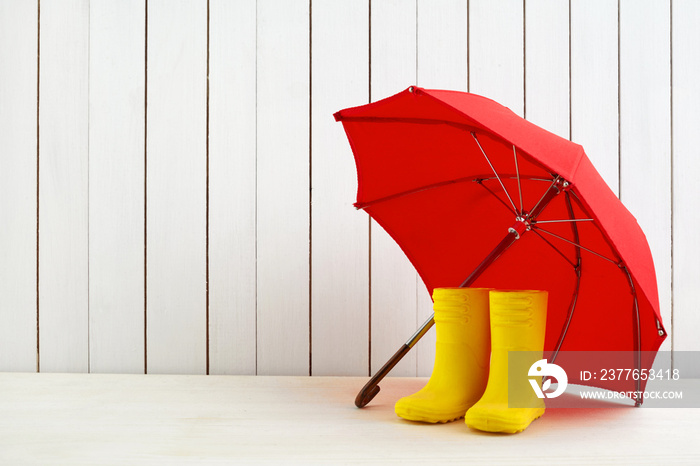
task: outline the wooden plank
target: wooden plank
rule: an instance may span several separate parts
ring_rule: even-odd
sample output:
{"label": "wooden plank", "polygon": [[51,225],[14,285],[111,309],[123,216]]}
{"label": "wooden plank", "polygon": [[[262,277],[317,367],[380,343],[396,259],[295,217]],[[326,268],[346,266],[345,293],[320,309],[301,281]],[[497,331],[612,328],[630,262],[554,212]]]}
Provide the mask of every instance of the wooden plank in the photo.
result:
{"label": "wooden plank", "polygon": [[239,2],[215,0],[210,2],[209,145],[209,330],[210,374],[255,374],[256,348],[256,263],[255,211],[256,203],[256,68],[256,4],[254,0]]}
{"label": "wooden plank", "polygon": [[468,49],[468,0],[417,0],[417,84],[422,87],[433,89],[447,89],[463,91],[467,91]]}
{"label": "wooden plank", "polygon": [[618,69],[618,0],[572,0],[571,8],[571,140],[584,146],[587,155],[612,190],[619,194],[619,182]]}
{"label": "wooden plank", "polygon": [[260,0],[257,5],[257,271],[257,365],[259,374],[308,374],[310,369],[309,326],[309,190],[309,2],[305,0],[282,2],[271,0]]}
{"label": "wooden plank", "polygon": [[[468,0],[443,0],[437,1],[417,0],[417,85],[426,88],[449,89],[467,91],[468,49]],[[435,333],[432,329],[413,350],[416,354],[418,376],[427,376],[431,374],[435,356]],[[431,297],[419,276],[417,274],[416,295],[417,311],[416,328],[422,325],[433,313]]]}
{"label": "wooden plank", "polygon": [[[656,269],[662,318],[667,325],[671,322],[671,142],[670,53],[670,7],[668,1],[634,1],[623,0],[620,4],[620,116],[621,173],[620,188],[621,199],[637,219],[649,241]],[[662,345],[662,349],[670,349],[670,338]]]}
{"label": "wooden plank", "polygon": [[144,373],[144,218],[145,56],[145,0],[93,0],[90,5],[90,25],[89,134],[90,138],[89,173],[89,272],[90,372]]}
{"label": "wooden plank", "polygon": [[312,12],[312,128],[312,294],[312,375],[366,375],[369,369],[369,232],[367,215],[351,207],[356,194],[357,185],[354,161],[341,124],[334,121],[332,114],[340,109],[367,103],[369,96],[368,82],[369,62],[369,4],[366,0],[315,2]]}
{"label": "wooden plank", "polygon": [[[416,330],[417,313],[416,294],[416,272],[399,247],[381,227],[372,221],[371,231],[371,373],[376,372]],[[416,82],[416,4],[394,0],[371,3],[371,97],[373,101],[387,97],[405,89]],[[416,374],[416,352],[409,352],[391,373],[397,376],[412,376]]]}
{"label": "wooden plank", "polygon": [[569,8],[567,2],[555,2],[551,0],[530,0],[525,3],[525,98],[526,104],[525,115],[528,120],[568,140],[570,134],[569,121]]}
{"label": "wooden plank", "polygon": [[0,371],[34,371],[37,367],[36,261],[37,137],[37,44],[38,12],[36,2],[0,2],[0,100],[2,107],[0,114],[0,145],[2,152],[0,159],[0,221],[3,226],[0,230],[0,256],[3,265],[0,269]]}
{"label": "wooden plank", "polygon": [[205,0],[193,1],[182,0],[176,1],[154,0],[148,2],[147,145],[147,372],[152,373],[204,373],[206,369],[206,93],[207,5]]}
{"label": "wooden plank", "polygon": [[39,171],[39,328],[40,370],[77,372],[88,371],[88,88],[89,2],[85,0],[57,1],[47,0],[41,3],[40,22],[40,75],[39,142],[40,146]]}
{"label": "wooden plank", "polygon": [[495,2],[487,0],[469,0],[469,91],[492,99],[507,107],[520,116],[524,114],[523,2],[519,0],[507,0]]}
{"label": "wooden plank", "polygon": [[[541,465],[543,450],[560,464],[697,464],[700,457],[695,443],[700,431],[696,409],[629,409],[629,405],[597,402],[591,400],[585,409],[549,408],[542,417],[517,436],[491,435],[472,430],[461,421],[435,426],[401,420],[394,413],[394,400],[421,387],[425,379],[387,378],[382,385],[382,391],[367,409],[357,410],[352,404],[355,388],[366,380],[358,377],[286,377],[69,374],[0,374],[3,395],[0,400],[0,461],[4,464],[64,465],[69,464],[189,465],[194,464],[390,464],[413,465],[438,464],[497,464]],[[700,380],[689,380],[684,384],[683,395],[700,391]]]}
{"label": "wooden plank", "polygon": [[[700,326],[700,315],[697,311],[697,291],[700,280],[699,250],[696,232],[700,230],[700,214],[697,208],[697,201],[700,197],[700,186],[697,182],[700,177],[700,166],[697,155],[697,129],[700,125],[700,84],[697,78],[700,73],[700,58],[697,52],[697,45],[700,41],[700,32],[697,27],[697,22],[700,17],[700,3],[689,0],[674,0],[672,25],[673,61],[673,204],[673,336],[672,347],[674,351],[700,351],[700,341],[697,336],[697,330]],[[666,329],[671,326],[667,320]]]}

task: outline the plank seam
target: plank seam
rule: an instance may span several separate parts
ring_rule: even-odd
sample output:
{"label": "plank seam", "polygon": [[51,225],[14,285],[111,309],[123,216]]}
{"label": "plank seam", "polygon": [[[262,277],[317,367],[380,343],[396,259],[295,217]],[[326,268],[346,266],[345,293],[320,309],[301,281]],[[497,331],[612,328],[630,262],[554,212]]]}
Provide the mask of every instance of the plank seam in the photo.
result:
{"label": "plank seam", "polygon": [[255,374],[258,375],[258,356],[259,352],[258,341],[258,253],[258,116],[258,52],[258,4],[256,0],[255,19],[255,112],[255,165],[254,172],[255,184],[254,189],[255,195],[254,204],[255,202],[254,215],[254,232],[255,242],[254,246],[255,252],[255,339]]}
{"label": "plank seam", "polygon": [[522,5],[522,29],[523,27],[522,35],[523,43],[522,47],[523,81],[523,118],[527,119],[526,107],[527,99],[527,74],[526,70],[527,66],[526,42],[527,44],[526,35],[526,0],[523,0]]}
{"label": "plank seam", "polygon": [[572,140],[573,135],[572,130],[572,62],[572,40],[571,27],[572,23],[571,18],[571,0],[569,0],[568,3],[568,85],[569,129],[569,140]]}
{"label": "plank seam", "polygon": [[313,218],[312,213],[313,207],[312,198],[313,194],[312,185],[312,116],[312,78],[313,80],[312,68],[312,0],[309,0],[309,95],[309,138],[308,142],[309,146],[309,192],[308,213],[309,217],[308,234],[308,248],[309,246],[308,260],[309,272],[308,270],[309,322],[309,332],[308,336],[309,352],[308,356],[309,360],[309,376],[312,376],[312,364],[313,360],[312,356],[313,332],[312,318],[313,306],[312,292],[313,288],[312,279],[312,248],[312,232]]}
{"label": "plank seam", "polygon": [[209,251],[210,243],[209,239],[210,223],[210,192],[209,188],[210,176],[209,144],[210,122],[210,86],[209,82],[210,70],[210,1],[207,0],[207,20],[206,41],[207,45],[206,58],[206,132],[205,143],[206,161],[205,165],[206,177],[205,235],[205,322],[206,326],[205,331],[205,371],[206,375],[210,375],[210,304],[209,281],[210,276],[209,263]]}
{"label": "plank seam", "polygon": [[91,373],[91,342],[90,337],[91,333],[90,302],[90,158],[90,81],[90,68],[91,62],[90,58],[91,50],[91,4],[88,2],[87,27],[87,92],[88,98],[86,107],[87,135],[87,152],[86,183],[87,187],[86,214],[87,258],[86,269],[87,277],[86,281],[87,315],[87,323],[86,327],[87,333],[87,372]]}
{"label": "plank seam", "polygon": [[467,45],[466,43],[467,51],[467,71],[466,88],[467,92],[470,92],[470,74],[471,76],[470,69],[470,26],[469,28],[470,20],[470,0],[467,0],[467,16],[466,20],[467,24]]}
{"label": "plank seam", "polygon": [[[368,215],[367,225],[368,231],[368,376],[372,376],[372,220]],[[368,37],[369,56],[368,65],[368,102],[372,103],[372,14],[372,1],[369,0]]]}
{"label": "plank seam", "polygon": [[148,208],[148,151],[147,147],[148,141],[148,0],[144,0],[144,93],[144,374],[148,374],[148,301],[147,297],[148,287],[148,266],[147,260],[148,256],[147,252]]}
{"label": "plank seam", "polygon": [[621,96],[622,92],[620,87],[621,83],[621,76],[620,67],[621,61],[621,51],[620,10],[620,0],[617,0],[617,82],[618,100],[617,104],[618,116],[618,191],[618,198],[622,201],[622,162],[621,157],[622,152],[621,117]]}
{"label": "plank seam", "polygon": [[39,235],[40,217],[40,118],[40,49],[41,51],[40,30],[41,19],[40,12],[40,4],[41,0],[37,0],[37,97],[36,120],[36,373],[40,372],[40,278],[39,267],[40,239]]}
{"label": "plank seam", "polygon": [[674,339],[675,335],[674,328],[674,139],[674,135],[673,78],[673,0],[669,0],[669,75],[670,123],[670,203],[671,207],[670,212],[670,321],[671,334],[670,343],[671,349],[670,353],[671,357],[671,368],[674,369]]}

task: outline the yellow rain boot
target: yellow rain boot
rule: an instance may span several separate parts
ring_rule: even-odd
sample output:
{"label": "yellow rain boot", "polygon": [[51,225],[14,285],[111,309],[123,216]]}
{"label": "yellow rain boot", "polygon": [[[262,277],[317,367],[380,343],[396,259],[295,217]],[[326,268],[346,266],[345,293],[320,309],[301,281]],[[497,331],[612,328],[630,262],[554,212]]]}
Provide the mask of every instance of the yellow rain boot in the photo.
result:
{"label": "yellow rain boot", "polygon": [[[542,358],[546,321],[547,291],[502,291],[492,290],[490,295],[491,357],[489,377],[487,387],[481,399],[466,412],[465,421],[468,426],[482,431],[512,433],[520,432],[529,426],[531,422],[544,414],[545,406],[543,399],[538,398],[529,382],[527,375],[531,365]],[[517,399],[517,407],[509,407],[508,351],[528,351],[517,355],[517,370],[524,375],[510,380],[511,402]]]}
{"label": "yellow rain boot", "polygon": [[463,417],[467,409],[480,398],[486,386],[488,371],[490,346],[488,301],[489,297],[489,290],[480,288],[435,288],[433,292],[436,334],[436,351],[433,372],[426,386],[414,394],[400,399],[395,406],[395,413],[404,419],[432,423],[442,423],[452,421]]}

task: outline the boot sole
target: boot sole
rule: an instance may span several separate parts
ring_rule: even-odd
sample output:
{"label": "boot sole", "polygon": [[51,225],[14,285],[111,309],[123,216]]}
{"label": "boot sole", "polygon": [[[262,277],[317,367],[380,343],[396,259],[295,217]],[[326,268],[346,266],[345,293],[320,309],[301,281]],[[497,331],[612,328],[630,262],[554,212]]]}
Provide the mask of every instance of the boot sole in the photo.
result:
{"label": "boot sole", "polygon": [[442,424],[451,422],[459,420],[464,418],[464,416],[459,416],[447,419],[437,419],[418,416],[399,415],[398,416],[406,420],[411,421],[427,423],[434,424]]}
{"label": "boot sole", "polygon": [[404,419],[411,421],[421,422],[435,424],[452,422],[463,418],[467,409],[466,408],[460,413],[446,413],[424,412],[413,409],[402,409],[398,407],[394,410],[398,416]]}
{"label": "boot sole", "polygon": [[481,431],[499,433],[507,433],[512,434],[521,432],[527,428],[532,422],[538,419],[544,414],[545,410],[544,408],[538,408],[534,417],[530,420],[524,423],[515,421],[506,417],[490,415],[491,416],[478,416],[472,415],[466,420],[466,424],[470,427]]}

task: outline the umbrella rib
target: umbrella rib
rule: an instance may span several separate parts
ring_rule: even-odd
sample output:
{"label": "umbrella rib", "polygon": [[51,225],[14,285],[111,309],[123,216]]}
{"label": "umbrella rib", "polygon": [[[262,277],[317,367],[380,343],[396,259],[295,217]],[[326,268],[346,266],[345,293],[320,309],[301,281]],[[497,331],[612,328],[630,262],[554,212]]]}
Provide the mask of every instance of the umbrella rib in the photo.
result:
{"label": "umbrella rib", "polygon": [[574,246],[582,249],[588,252],[608,261],[616,265],[619,265],[619,263],[605,256],[583,246],[560,236],[556,234],[541,228],[537,228],[533,226],[533,231],[537,230],[538,231],[545,233],[561,240]]}
{"label": "umbrella rib", "polygon": [[[374,204],[393,200],[405,196],[419,193],[428,190],[458,183],[469,182],[475,182],[480,184],[484,181],[489,181],[497,179],[493,177],[475,176],[467,176],[469,177],[464,177],[435,183],[408,190],[365,202],[358,202],[354,204],[357,209],[363,209]],[[534,177],[523,176],[523,179],[531,181],[550,181],[549,179],[545,179]],[[511,174],[504,178],[515,179]],[[509,211],[511,210],[510,206],[506,205]]]}
{"label": "umbrella rib", "polygon": [[[641,370],[641,331],[639,309],[637,294],[632,277],[627,267],[623,267],[629,281],[632,294],[633,294],[633,337],[635,348],[635,364],[637,369]],[[640,398],[641,388],[641,377],[635,381],[635,386],[637,394],[637,398],[635,398],[635,406],[641,406],[643,400]]]}
{"label": "umbrella rib", "polygon": [[581,222],[594,221],[594,219],[587,218],[585,219],[577,219],[571,218],[573,219],[569,219],[547,220],[535,220],[530,222],[532,224],[557,223],[572,222]]}
{"label": "umbrella rib", "polygon": [[558,253],[575,269],[577,267],[560,249],[555,246],[548,240],[543,236],[536,230],[532,229],[533,232],[537,234],[537,236],[541,238],[546,243]]}
{"label": "umbrella rib", "polygon": [[492,163],[486,154],[477,137],[475,133],[472,130],[471,134],[473,138],[478,146],[481,152],[486,159],[488,163],[494,174],[498,180],[510,203],[512,207],[513,214],[519,215],[518,211],[513,201],[505,187],[501,179]]}
{"label": "umbrella rib", "polygon": [[502,199],[491,189],[484,184],[483,184],[480,180],[476,182],[485,189],[493,196],[510,211],[511,211],[511,207]]}
{"label": "umbrella rib", "polygon": [[[533,176],[524,175],[519,178],[524,180],[533,181],[547,182],[551,182],[553,180],[550,178],[544,178]],[[513,175],[501,175],[500,178],[505,179],[517,180],[519,176]],[[482,181],[489,181],[496,180],[499,178],[493,177],[479,177],[478,179]]]}
{"label": "umbrella rib", "polygon": [[[580,248],[576,248],[576,264],[574,264],[574,268],[576,275],[576,283],[574,291],[567,315],[567,318],[560,334],[559,338],[552,356],[552,362],[554,362],[560,350],[567,335],[577,304],[581,281],[581,270],[582,260]],[[571,201],[571,198],[568,190],[565,194],[565,198],[567,209],[571,219],[574,219],[575,215]],[[570,226],[573,234],[573,238],[576,243],[580,242],[580,238],[577,223],[571,223]]]}
{"label": "umbrella rib", "polygon": [[[626,266],[621,265],[621,269],[628,279],[631,293],[633,297],[633,337],[635,364],[637,370],[641,370],[641,333],[638,298],[637,293],[632,276]],[[641,378],[637,378],[635,382],[636,395],[635,400],[635,406],[638,407],[642,405],[641,392]]]}
{"label": "umbrella rib", "polygon": [[579,290],[580,292],[581,276],[580,269],[577,269],[577,276],[574,290],[567,314],[567,318],[563,327],[558,341],[552,353],[551,359],[551,363],[554,363],[560,351],[569,329],[577,305]]}
{"label": "umbrella rib", "polygon": [[453,184],[470,181],[480,181],[470,176],[466,177],[444,181],[397,193],[377,199],[365,202],[359,202],[354,204],[357,209],[364,209],[369,206],[374,204],[392,200],[409,195],[415,194],[420,192]]}
{"label": "umbrella rib", "polygon": [[[616,264],[619,264],[623,262],[622,260],[613,246],[607,238],[605,233],[602,230],[598,223],[594,222],[593,224],[596,228],[603,236],[606,242],[611,248],[612,252],[616,258]],[[590,217],[591,216],[586,207],[585,207],[575,191],[568,191],[572,194],[572,199],[581,210],[582,210],[584,214]]]}

